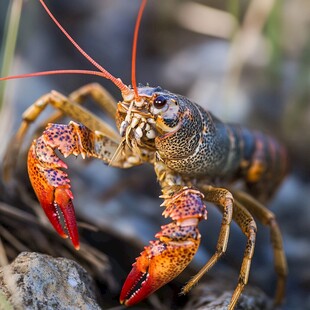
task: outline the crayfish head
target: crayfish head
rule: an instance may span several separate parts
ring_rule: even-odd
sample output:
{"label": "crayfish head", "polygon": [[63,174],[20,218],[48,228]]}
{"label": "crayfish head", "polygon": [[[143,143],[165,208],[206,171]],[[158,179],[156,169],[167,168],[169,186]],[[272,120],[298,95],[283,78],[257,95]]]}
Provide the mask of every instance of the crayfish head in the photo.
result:
{"label": "crayfish head", "polygon": [[149,87],[139,86],[138,90],[140,95],[137,99],[132,93],[123,94],[123,100],[118,103],[116,115],[116,124],[119,130],[120,135],[125,138],[126,142],[130,149],[136,149],[138,154],[139,152],[138,148],[142,149],[145,148],[149,150],[154,150],[154,141],[156,134],[155,122],[154,117],[150,111],[150,105],[152,101],[154,90],[154,88]]}
{"label": "crayfish head", "polygon": [[123,94],[123,101],[119,102],[118,105],[116,117],[116,123],[119,129],[121,136],[128,136],[137,140],[153,140],[157,136],[176,131],[180,127],[183,109],[178,100],[179,96],[165,90],[159,87],[140,86],[138,89],[139,93],[138,101],[131,92],[126,95]]}
{"label": "crayfish head", "polygon": [[[119,129],[121,135],[129,148],[136,154],[142,154],[140,157],[143,161],[148,161],[148,158],[152,158],[152,154],[157,150],[162,158],[177,158],[180,156],[187,156],[195,151],[197,144],[197,132],[201,132],[201,122],[200,115],[195,105],[186,98],[175,94],[158,87],[139,86],[139,96],[138,100],[133,96],[128,98],[124,96],[123,101],[118,103],[118,107],[116,115],[116,123]],[[188,146],[184,154],[184,143]],[[147,153],[149,155],[144,157],[143,153]]]}

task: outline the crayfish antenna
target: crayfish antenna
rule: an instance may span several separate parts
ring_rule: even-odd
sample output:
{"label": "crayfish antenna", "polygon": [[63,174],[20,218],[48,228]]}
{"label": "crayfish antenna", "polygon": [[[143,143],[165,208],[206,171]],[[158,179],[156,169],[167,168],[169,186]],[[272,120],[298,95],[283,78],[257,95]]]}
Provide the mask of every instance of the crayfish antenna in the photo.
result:
{"label": "crayfish antenna", "polygon": [[121,91],[123,96],[130,97],[133,91],[126,85],[122,82],[120,78],[115,77],[92,58],[87,52],[82,49],[79,45],[63,27],[56,18],[51,12],[43,0],[39,0],[45,10],[56,25],[63,33],[67,38],[75,47],[90,63],[96,67],[100,71],[84,70],[54,70],[38,72],[17,75],[4,77],[0,77],[0,81],[25,78],[32,77],[49,75],[62,74],[77,74],[94,75],[103,77],[112,81]]}
{"label": "crayfish antenna", "polygon": [[99,64],[87,53],[82,49],[79,45],[72,37],[63,27],[58,21],[54,15],[51,12],[45,3],[44,0],[40,0],[40,2],[45,10],[56,25],[63,33],[67,38],[84,57],[100,71],[102,72],[104,77],[112,81],[122,92],[122,93],[126,93],[130,92],[129,88],[118,78],[116,78]]}
{"label": "crayfish antenna", "polygon": [[[83,49],[80,46],[64,28],[52,13],[47,6],[44,1],[45,0],[40,0],[40,2],[43,7],[52,20],[74,46],[90,63],[96,67],[100,71],[82,70],[56,70],[37,72],[33,73],[10,76],[0,78],[0,81],[40,76],[48,75],[63,74],[76,74],[95,75],[103,77],[112,81],[121,91],[124,98],[130,100],[132,97],[132,90],[126,85],[122,82],[120,78],[115,77],[98,63]],[[132,84],[134,92],[135,101],[139,101],[140,98],[138,92],[136,78],[136,56],[138,37],[139,29],[144,9],[148,0],[142,0],[142,2],[138,14],[135,26],[133,42],[132,55]]]}
{"label": "crayfish antenna", "polygon": [[133,42],[132,55],[132,77],[131,75],[133,90],[134,88],[135,99],[137,102],[140,98],[139,97],[137,86],[136,77],[136,60],[137,46],[139,30],[143,13],[147,2],[147,0],[143,0],[140,6],[139,12],[138,13],[136,22],[135,26]]}

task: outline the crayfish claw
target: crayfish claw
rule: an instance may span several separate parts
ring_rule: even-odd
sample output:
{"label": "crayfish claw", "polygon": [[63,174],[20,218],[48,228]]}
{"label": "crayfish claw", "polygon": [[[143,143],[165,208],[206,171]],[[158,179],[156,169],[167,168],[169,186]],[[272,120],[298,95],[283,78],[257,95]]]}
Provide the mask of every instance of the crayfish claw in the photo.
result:
{"label": "crayfish claw", "polygon": [[[152,293],[152,285],[150,285],[148,269],[149,265],[149,260],[145,252],[142,252],[140,257],[136,259],[136,262],[132,265],[133,267],[128,276],[123,286],[120,297],[120,303],[124,304],[127,306],[133,305],[143,299],[147,296]],[[141,291],[142,287],[144,289],[143,296],[141,296]]]}
{"label": "crayfish claw", "polygon": [[185,187],[165,200],[166,209],[164,214],[172,218],[173,222],[169,224],[162,226],[160,231],[154,236],[159,239],[151,242],[136,260],[123,286],[120,297],[121,302],[128,306],[136,304],[164,285],[172,280],[180,274],[187,266],[191,261],[199,247],[201,237],[197,227],[198,223],[201,218],[206,218],[206,208],[202,201],[202,194],[196,190]]}
{"label": "crayfish claw", "polygon": [[137,259],[125,282],[120,295],[120,302],[128,306],[134,305],[147,297],[155,291],[175,278],[185,269],[192,259],[199,246],[200,240],[191,239],[180,243],[176,242],[165,243],[159,240],[152,241],[150,246],[146,247],[145,249]]}
{"label": "crayfish claw", "polygon": [[[44,152],[40,154],[41,151],[39,146],[43,143],[41,137],[31,145],[28,154],[28,173],[32,186],[41,205],[46,215],[56,231],[61,237],[66,238],[69,236],[75,248],[79,250],[79,239],[73,203],[72,204],[73,195],[70,189],[70,181],[65,172],[58,168],[66,168],[65,164],[58,158],[52,149],[45,145]],[[60,220],[60,211],[63,216],[67,234],[65,231]],[[44,156],[44,162],[42,159]]]}
{"label": "crayfish claw", "polygon": [[[73,198],[71,191],[65,188],[57,188],[55,191],[55,197],[54,199],[55,203],[60,209],[64,218],[65,225],[72,243],[76,250],[79,250],[80,246],[79,243],[79,239],[76,220],[74,208],[72,200]],[[57,220],[59,224],[59,216]]]}

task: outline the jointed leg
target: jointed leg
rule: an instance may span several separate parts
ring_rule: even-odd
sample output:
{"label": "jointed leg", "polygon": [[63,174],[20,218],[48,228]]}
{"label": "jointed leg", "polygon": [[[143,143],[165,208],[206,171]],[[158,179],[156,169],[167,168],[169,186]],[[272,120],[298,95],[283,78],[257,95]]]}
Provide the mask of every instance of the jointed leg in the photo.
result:
{"label": "jointed leg", "polygon": [[244,288],[248,281],[249,274],[251,262],[254,252],[256,236],[256,224],[251,214],[237,201],[235,196],[234,207],[233,218],[247,238],[247,241],[239,276],[238,284],[232,296],[228,309],[233,310]]}
{"label": "jointed leg", "polygon": [[182,293],[187,293],[201,278],[204,274],[210,270],[215,263],[216,263],[226,250],[229,237],[229,233],[230,225],[232,219],[233,207],[233,198],[231,194],[228,190],[220,188],[216,188],[211,186],[203,186],[199,188],[203,193],[205,197],[204,200],[211,202],[217,205],[220,205],[223,211],[223,217],[222,221],[221,228],[215,253],[206,264],[182,289]]}
{"label": "jointed leg", "polygon": [[120,142],[120,138],[117,132],[95,115],[75,102],[61,94],[55,91],[51,92],[42,96],[23,113],[23,123],[26,122],[28,126],[35,121],[47,106],[50,105],[72,119],[83,124],[90,129],[94,131],[96,130],[101,132],[109,137],[116,142]]}
{"label": "jointed leg", "polygon": [[[96,83],[92,83],[84,86],[74,91],[68,96],[68,100],[76,104],[83,105],[87,97],[91,97],[96,104],[97,104],[107,113],[109,117],[113,119],[116,113],[117,105],[114,99],[100,84]],[[45,128],[47,123],[54,123],[66,114],[66,111],[58,110],[52,115],[42,122],[42,123],[38,128],[38,132],[42,132]]]}
{"label": "jointed leg", "polygon": [[[4,175],[5,179],[9,179],[10,175],[10,171],[16,162],[20,147],[26,133],[31,123],[35,121],[45,108],[49,104],[59,111],[50,120],[55,120],[64,115],[66,115],[77,121],[82,123],[86,126],[94,131],[100,131],[114,141],[118,143],[120,142],[120,136],[108,125],[91,112],[80,106],[76,102],[81,103],[88,93],[94,98],[96,98],[105,109],[110,116],[115,109],[115,104],[110,96],[106,97],[105,101],[106,91],[102,88],[101,88],[96,84],[90,84],[72,93],[69,98],[66,97],[55,91],[53,91],[41,97],[23,113],[23,120],[21,125],[11,142],[8,148],[4,162]],[[76,101],[71,100],[72,97]]]}
{"label": "jointed leg", "polygon": [[275,297],[275,304],[279,304],[283,301],[285,293],[285,287],[287,275],[287,264],[285,255],[283,247],[281,232],[278,225],[274,214],[257,201],[247,194],[243,192],[234,192],[234,197],[239,201],[264,225],[268,226],[270,229],[271,240],[274,254],[274,262],[275,268],[278,278],[277,287]]}
{"label": "jointed leg", "polygon": [[205,196],[204,200],[214,203],[219,207],[223,214],[223,216],[220,233],[215,254],[211,258],[207,263],[187,284],[183,289],[183,293],[187,293],[214,264],[216,263],[226,250],[229,236],[229,229],[232,217],[240,227],[242,231],[247,237],[247,242],[239,278],[238,284],[233,294],[229,307],[229,309],[234,309],[240,295],[248,281],[251,262],[253,256],[256,236],[256,225],[254,220],[250,213],[237,201],[234,200],[232,194],[227,190],[203,185],[205,186],[198,186]]}
{"label": "jointed leg", "polygon": [[79,104],[82,104],[85,99],[89,96],[110,116],[108,117],[114,118],[116,113],[117,105],[115,100],[108,91],[99,84],[97,83],[93,83],[83,86],[70,94],[68,98],[72,101]]}

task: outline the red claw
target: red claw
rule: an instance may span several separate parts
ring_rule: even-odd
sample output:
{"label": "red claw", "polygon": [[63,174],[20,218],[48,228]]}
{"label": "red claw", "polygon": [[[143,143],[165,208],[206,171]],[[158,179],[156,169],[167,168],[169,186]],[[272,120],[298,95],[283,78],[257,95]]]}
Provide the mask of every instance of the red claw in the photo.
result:
{"label": "red claw", "polygon": [[[130,306],[136,304],[156,290],[158,287],[153,282],[148,270],[149,265],[149,261],[144,251],[142,254],[133,265],[133,267],[126,280],[123,286],[120,297],[120,302],[125,304],[126,306]],[[135,288],[141,282],[141,288]],[[132,290],[137,289],[135,292]]]}
{"label": "red claw", "polygon": [[[75,248],[79,250],[79,239],[73,203],[72,204],[73,195],[70,189],[70,181],[67,177],[67,174],[58,168],[66,168],[66,166],[56,155],[52,149],[45,145],[44,153],[39,153],[40,146],[45,143],[42,142],[42,138],[40,138],[32,144],[28,154],[28,172],[32,186],[43,209],[50,222],[61,237],[66,238],[69,236]],[[65,232],[60,221],[58,206],[63,215],[68,235]]]}
{"label": "red claw", "polygon": [[[66,188],[57,188],[55,191],[55,196],[54,200],[56,205],[59,206],[64,217],[64,220],[66,224],[66,227],[72,243],[76,250],[79,250],[80,246],[79,243],[79,239],[76,220],[75,214],[74,207],[72,202],[73,196],[70,190]],[[59,219],[57,216],[57,221],[59,224]]]}
{"label": "red claw", "polygon": [[163,204],[166,208],[163,214],[172,218],[173,222],[161,227],[161,231],[154,236],[159,239],[150,243],[150,245],[146,247],[133,265],[133,267],[126,280],[122,289],[120,297],[120,302],[128,306],[136,304],[167,283],[179,275],[187,266],[190,263],[198,249],[200,242],[200,235],[197,226],[201,218],[206,218],[207,214],[206,208],[202,201],[203,195],[198,191],[184,186],[180,191],[176,193],[168,199]]}
{"label": "red claw", "polygon": [[180,274],[191,261],[199,246],[200,241],[198,240],[191,239],[183,242],[170,242],[166,243],[159,240],[151,242],[151,246],[145,247],[145,249],[137,259],[123,286],[120,297],[120,302],[127,306],[131,306],[139,302],[170,281]]}

